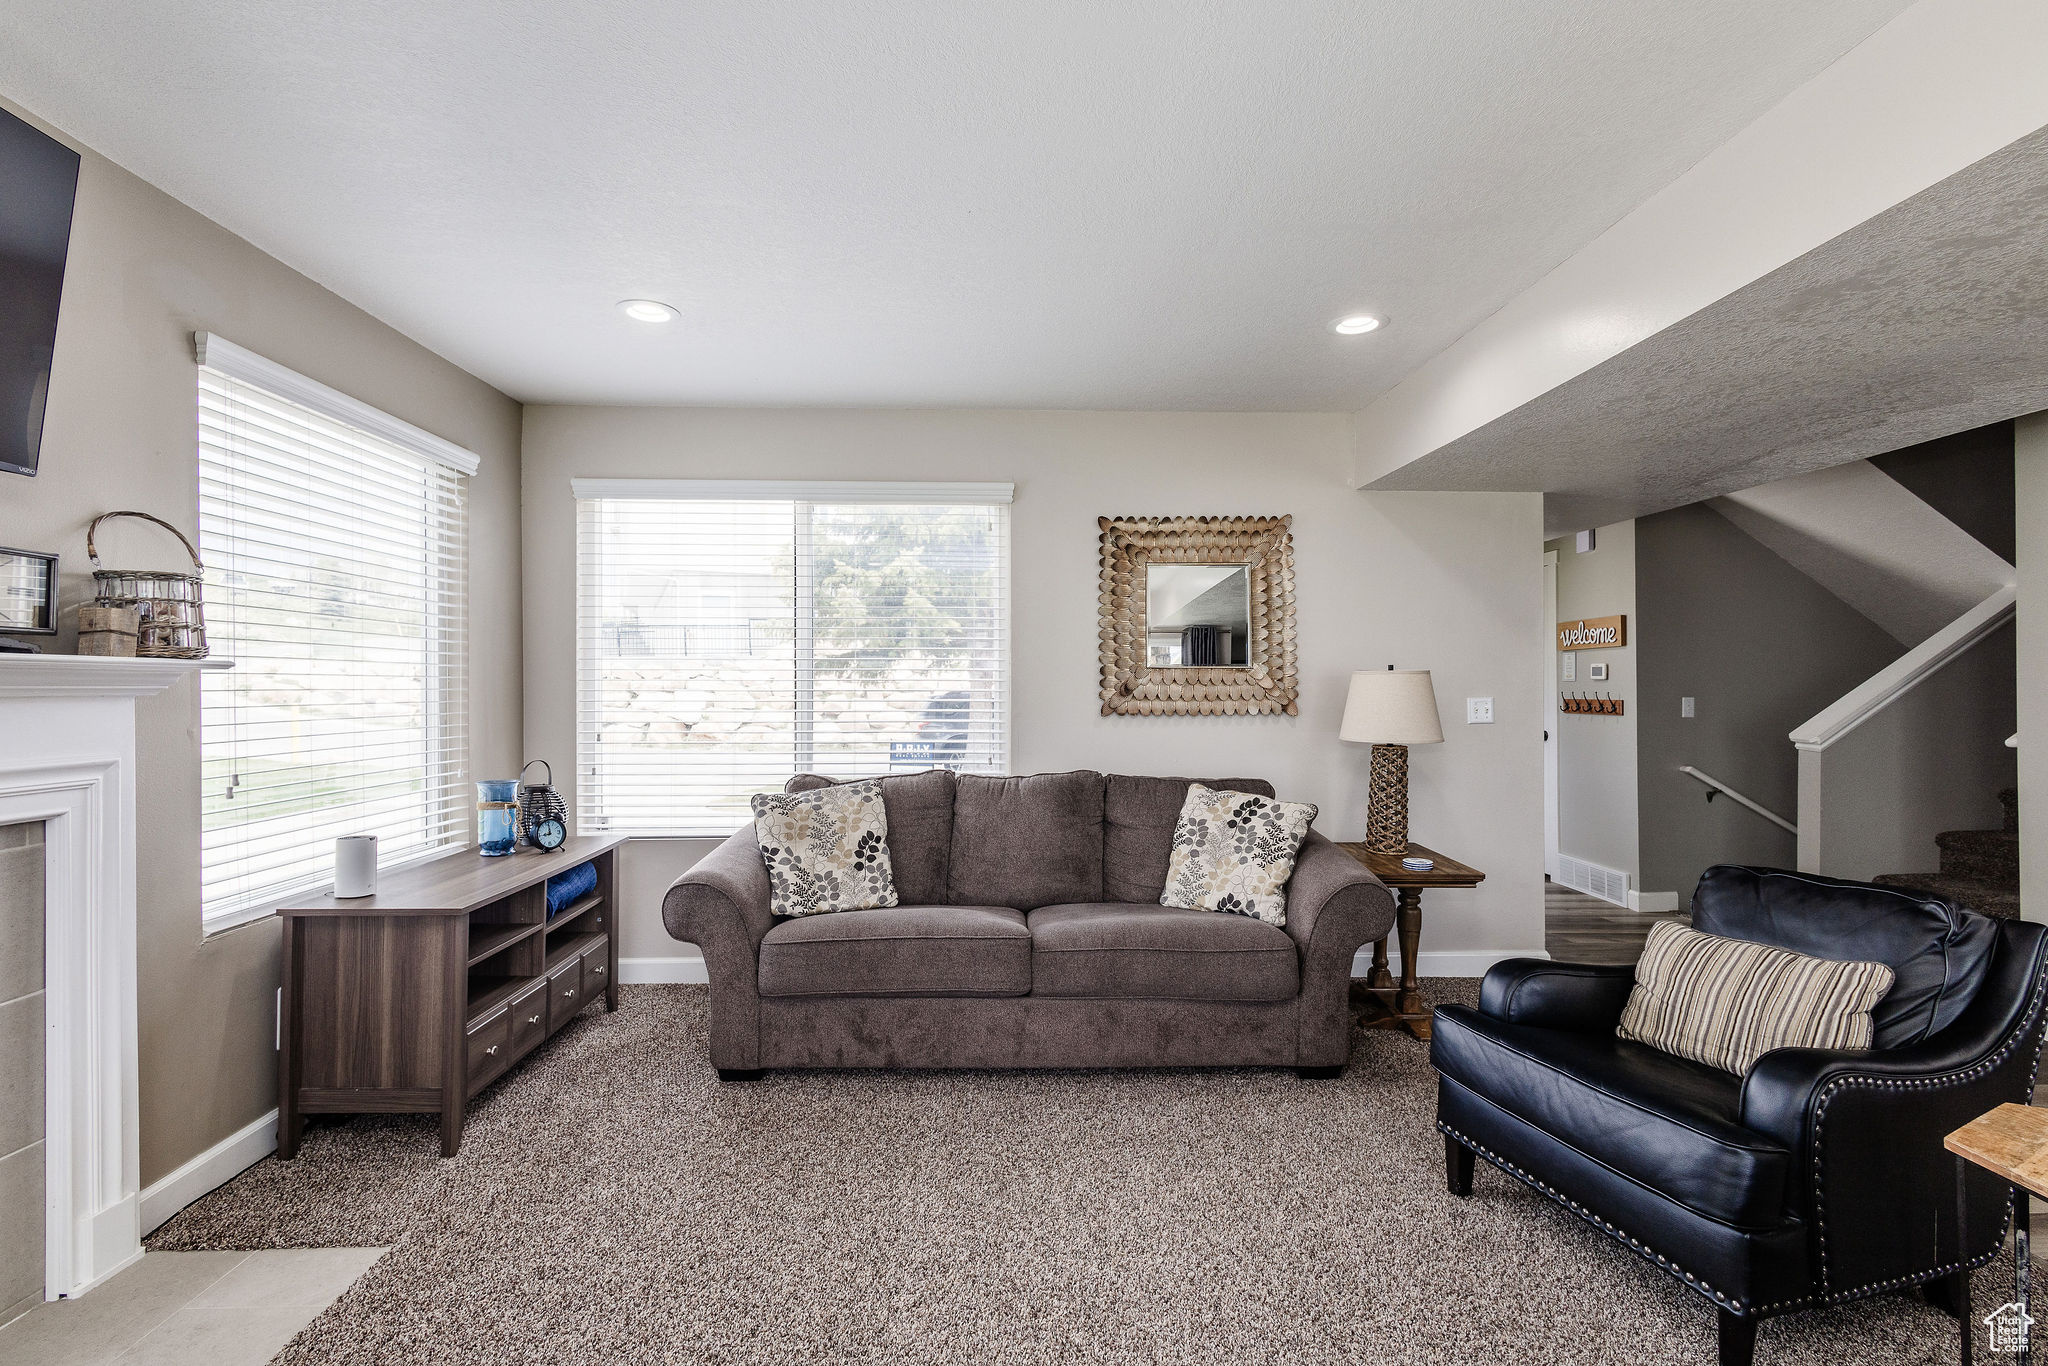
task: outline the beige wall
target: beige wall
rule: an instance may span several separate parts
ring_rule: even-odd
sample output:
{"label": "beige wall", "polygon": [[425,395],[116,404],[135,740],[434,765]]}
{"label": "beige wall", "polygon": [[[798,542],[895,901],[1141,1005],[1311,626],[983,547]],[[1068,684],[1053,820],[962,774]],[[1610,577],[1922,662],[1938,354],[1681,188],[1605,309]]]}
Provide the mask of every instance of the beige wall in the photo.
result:
{"label": "beige wall", "polygon": [[[472,766],[497,775],[517,767],[520,713],[519,405],[115,165],[86,150],[82,165],[39,476],[0,475],[0,544],[58,552],[63,556],[61,651],[73,648],[74,607],[91,594],[83,532],[94,515],[117,507],[149,511],[196,536],[196,406],[192,332],[209,330],[479,453],[483,464],[470,489]],[[189,680],[139,705],[138,730],[141,1176],[147,1186],[274,1106],[273,1009],[279,936],[268,921],[202,940],[200,928],[197,683]],[[103,561],[174,568],[182,553],[151,529],[135,524],[102,536]]]}
{"label": "beige wall", "polygon": [[[572,476],[1009,480],[1017,485],[1013,517],[1013,771],[1084,767],[1145,773],[1268,775],[1284,796],[1321,804],[1319,828],[1341,839],[1363,834],[1369,754],[1335,739],[1349,672],[1392,664],[1433,669],[1448,740],[1410,755],[1414,836],[1490,873],[1479,890],[1430,894],[1424,950],[1541,950],[1541,750],[1544,667],[1538,494],[1356,494],[1345,487],[1348,424],[1342,416],[1306,415],[621,409],[533,406],[525,411],[526,751],[569,775],[575,739],[574,518]],[[1292,513],[1296,543],[1302,701],[1297,718],[1105,718],[1098,713],[1096,624],[1097,515]],[[659,926],[660,891],[709,846],[703,841],[637,841],[622,866],[625,956],[670,958],[684,952]],[[1496,723],[1465,726],[1464,697],[1493,696]]]}
{"label": "beige wall", "polygon": [[2018,601],[2015,629],[2019,748],[2017,758],[2021,830],[2022,915],[2029,920],[2048,921],[2048,412],[2020,419],[2015,428],[2015,486]]}
{"label": "beige wall", "polygon": [[[1553,540],[1545,547],[1558,550],[1557,603],[1559,621],[1626,615],[1630,644],[1618,648],[1576,650],[1576,679],[1566,682],[1561,675],[1565,652],[1558,652],[1558,669],[1546,723],[1558,728],[1559,853],[1624,871],[1634,887],[1642,890],[1637,817],[1637,684],[1636,535],[1633,521],[1596,528],[1595,549],[1583,555],[1576,552],[1574,537]],[[1556,692],[1614,697],[1625,704],[1620,717],[1556,713]],[[1611,676],[1603,683],[1590,679],[1591,664],[1607,663]]]}

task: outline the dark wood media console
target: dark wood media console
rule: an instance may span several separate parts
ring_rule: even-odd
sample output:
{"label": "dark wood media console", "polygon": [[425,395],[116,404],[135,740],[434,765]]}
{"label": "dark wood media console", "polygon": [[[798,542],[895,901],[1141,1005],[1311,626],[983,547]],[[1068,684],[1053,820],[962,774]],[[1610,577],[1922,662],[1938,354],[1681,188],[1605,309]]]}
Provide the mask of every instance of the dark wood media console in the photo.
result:
{"label": "dark wood media console", "polygon": [[[608,1011],[617,1009],[616,837],[577,837],[553,854],[526,851],[487,859],[470,850],[380,875],[377,896],[345,900],[317,896],[279,909],[283,924],[278,1157],[295,1157],[307,1113],[440,1112],[443,1157],[458,1152],[469,1099],[601,995]],[[596,864],[597,888],[551,918],[546,911],[545,882],[587,860]]]}

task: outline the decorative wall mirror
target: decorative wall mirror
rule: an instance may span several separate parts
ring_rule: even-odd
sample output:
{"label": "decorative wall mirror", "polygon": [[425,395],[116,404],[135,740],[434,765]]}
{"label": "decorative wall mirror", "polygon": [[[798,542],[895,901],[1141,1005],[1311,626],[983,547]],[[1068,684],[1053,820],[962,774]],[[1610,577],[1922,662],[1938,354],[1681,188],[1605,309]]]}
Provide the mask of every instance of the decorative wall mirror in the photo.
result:
{"label": "decorative wall mirror", "polygon": [[1291,517],[1099,518],[1101,557],[1100,617],[1102,714],[1295,714],[1297,699]]}

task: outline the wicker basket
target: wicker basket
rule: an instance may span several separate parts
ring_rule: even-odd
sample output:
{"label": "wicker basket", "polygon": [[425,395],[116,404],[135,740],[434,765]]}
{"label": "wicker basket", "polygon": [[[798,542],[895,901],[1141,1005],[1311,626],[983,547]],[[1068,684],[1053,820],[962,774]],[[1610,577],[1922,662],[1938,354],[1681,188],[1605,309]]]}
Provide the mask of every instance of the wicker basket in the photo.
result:
{"label": "wicker basket", "polygon": [[[119,510],[96,517],[88,528],[87,551],[95,570],[95,603],[105,607],[135,608],[140,618],[136,653],[139,657],[201,659],[208,654],[202,607],[203,564],[190,541],[174,527],[149,513]],[[101,569],[93,535],[105,520],[127,516],[152,522],[175,535],[192,560],[195,574]]]}

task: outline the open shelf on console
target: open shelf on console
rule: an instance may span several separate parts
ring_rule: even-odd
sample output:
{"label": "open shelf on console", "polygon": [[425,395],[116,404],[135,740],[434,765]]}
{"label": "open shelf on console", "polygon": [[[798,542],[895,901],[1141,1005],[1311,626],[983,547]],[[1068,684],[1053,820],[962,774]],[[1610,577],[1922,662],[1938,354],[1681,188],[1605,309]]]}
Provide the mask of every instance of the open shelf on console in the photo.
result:
{"label": "open shelf on console", "polygon": [[603,906],[604,898],[596,893],[591,893],[575,902],[550,918],[546,925],[550,932],[557,930],[588,912]]}
{"label": "open shelf on console", "polygon": [[472,1022],[488,1014],[498,1006],[538,980],[537,976],[485,974],[471,973],[469,985],[466,1019]]}
{"label": "open shelf on console", "polygon": [[472,922],[470,932],[468,965],[473,967],[527,939],[546,930],[548,926],[542,923],[526,924],[484,924]]}
{"label": "open shelf on console", "polygon": [[552,970],[564,962],[581,954],[604,937],[599,933],[582,933],[558,937],[550,936],[545,960],[547,969]]}

